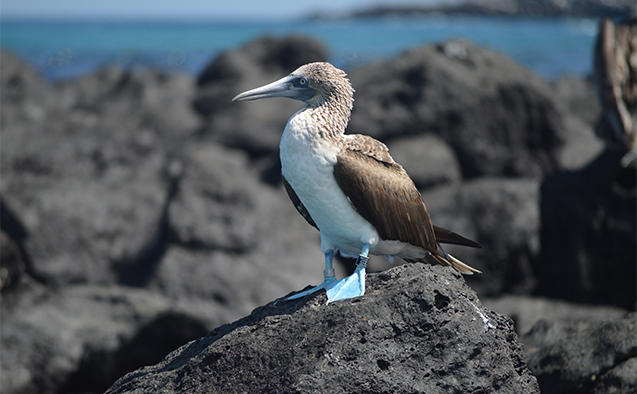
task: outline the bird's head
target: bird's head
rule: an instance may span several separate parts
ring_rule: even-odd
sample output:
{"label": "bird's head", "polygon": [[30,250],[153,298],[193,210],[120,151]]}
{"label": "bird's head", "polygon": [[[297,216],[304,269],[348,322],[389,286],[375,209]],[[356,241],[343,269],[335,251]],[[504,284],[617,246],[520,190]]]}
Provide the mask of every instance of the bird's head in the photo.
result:
{"label": "bird's head", "polygon": [[232,101],[253,100],[272,97],[286,97],[302,101],[312,107],[317,107],[325,103],[335,101],[343,103],[351,111],[353,100],[353,88],[346,76],[345,72],[326,62],[317,62],[303,65],[289,75],[267,85],[244,92],[234,97]]}

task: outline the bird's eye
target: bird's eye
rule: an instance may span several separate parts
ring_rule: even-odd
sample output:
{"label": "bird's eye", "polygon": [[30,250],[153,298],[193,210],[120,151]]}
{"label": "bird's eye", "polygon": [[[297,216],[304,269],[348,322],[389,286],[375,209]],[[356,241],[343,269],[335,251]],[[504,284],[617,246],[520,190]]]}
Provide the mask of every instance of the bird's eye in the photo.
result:
{"label": "bird's eye", "polygon": [[299,80],[299,84],[303,86],[307,85],[308,81],[305,77],[303,77]]}

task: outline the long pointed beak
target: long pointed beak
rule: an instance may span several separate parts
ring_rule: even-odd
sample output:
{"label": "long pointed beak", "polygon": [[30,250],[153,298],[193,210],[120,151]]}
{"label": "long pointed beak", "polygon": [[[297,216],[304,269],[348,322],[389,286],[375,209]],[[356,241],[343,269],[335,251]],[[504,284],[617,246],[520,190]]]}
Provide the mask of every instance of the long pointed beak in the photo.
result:
{"label": "long pointed beak", "polygon": [[244,92],[234,97],[232,101],[239,101],[254,100],[273,97],[285,97],[305,101],[311,97],[316,93],[316,90],[305,86],[300,86],[294,82],[299,78],[296,76],[290,75],[264,86]]}

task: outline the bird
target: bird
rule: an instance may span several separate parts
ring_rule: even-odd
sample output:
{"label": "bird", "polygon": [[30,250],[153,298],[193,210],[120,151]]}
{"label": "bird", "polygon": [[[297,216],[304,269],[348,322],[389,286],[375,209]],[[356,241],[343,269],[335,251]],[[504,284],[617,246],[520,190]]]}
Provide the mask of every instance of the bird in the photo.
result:
{"label": "bird", "polygon": [[[329,303],[364,295],[366,271],[369,255],[385,255],[391,263],[396,256],[408,262],[419,262],[449,266],[464,274],[481,273],[444,251],[439,244],[444,243],[480,248],[480,244],[445,228],[433,225],[421,194],[403,167],[393,160],[386,145],[370,136],[344,133],[350,119],[354,98],[354,89],[345,72],[325,61],[304,64],[287,76],[264,86],[243,92],[234,97],[232,101],[245,101],[276,97],[283,97],[302,101],[306,104],[288,120],[281,137],[279,149],[283,185],[297,210],[308,223],[320,231],[321,248],[325,259],[324,281],[319,285],[288,297],[290,301],[325,289]],[[356,260],[355,272],[341,280],[336,279],[332,261],[336,253]]]}
{"label": "bird", "polygon": [[606,143],[610,147],[615,150],[619,149],[626,152],[621,161],[622,167],[627,167],[637,159],[637,82],[637,19],[633,17],[617,24],[610,18],[604,18],[601,23],[594,53],[594,81],[603,112],[601,120],[598,124],[595,131]]}

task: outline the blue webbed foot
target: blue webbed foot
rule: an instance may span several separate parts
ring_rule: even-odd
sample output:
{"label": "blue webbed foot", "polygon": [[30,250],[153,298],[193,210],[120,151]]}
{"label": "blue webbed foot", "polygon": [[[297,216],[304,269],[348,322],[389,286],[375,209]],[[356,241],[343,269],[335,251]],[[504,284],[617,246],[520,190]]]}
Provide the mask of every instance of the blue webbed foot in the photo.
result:
{"label": "blue webbed foot", "polygon": [[353,274],[345,278],[338,281],[332,286],[326,289],[328,299],[328,303],[339,300],[358,297],[364,295],[365,291],[365,284],[366,268],[369,260],[368,255],[370,246],[368,244],[364,244],[361,252],[356,261],[356,268]]}
{"label": "blue webbed foot", "polygon": [[339,300],[358,297],[364,295],[365,291],[365,281],[366,269],[369,258],[367,257],[370,245],[364,244],[361,254],[357,257],[355,272],[351,275],[340,280],[336,280],[332,266],[333,250],[325,253],[326,260],[325,279],[323,283],[313,288],[296,294],[287,298],[287,300],[297,299],[316,292],[325,288],[328,299],[328,303]]}
{"label": "blue webbed foot", "polygon": [[314,293],[322,289],[326,289],[337,282],[336,278],[332,276],[333,277],[326,277],[323,283],[315,287],[299,293],[293,295],[287,298],[286,300],[292,300],[296,299],[301,298]]}
{"label": "blue webbed foot", "polygon": [[364,295],[365,291],[365,284],[366,268],[369,260],[368,255],[370,248],[370,244],[363,244],[361,252],[356,261],[356,268],[353,274],[336,282],[334,285],[326,289],[328,299],[328,303],[339,300],[358,297]]}
{"label": "blue webbed foot", "polygon": [[365,282],[366,268],[357,264],[357,268],[353,274],[347,277],[337,281],[326,289],[328,299],[328,303],[340,300],[362,296],[365,292]]}

